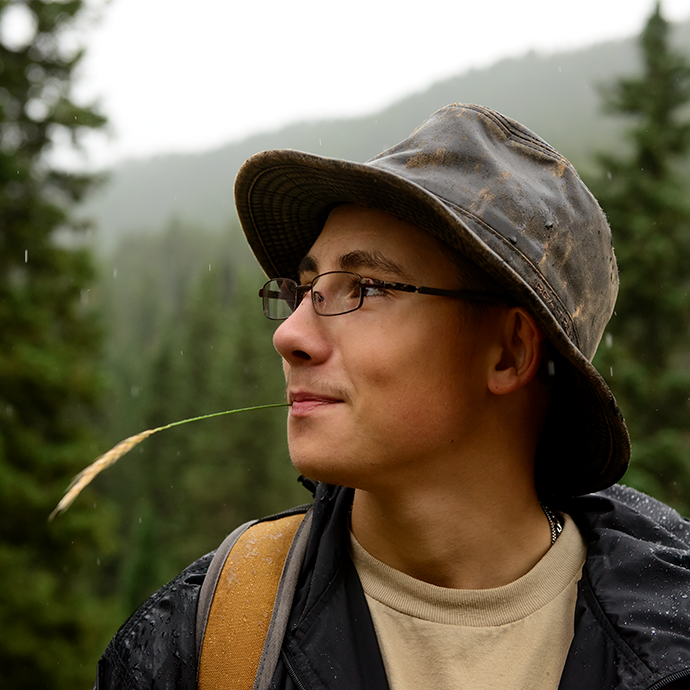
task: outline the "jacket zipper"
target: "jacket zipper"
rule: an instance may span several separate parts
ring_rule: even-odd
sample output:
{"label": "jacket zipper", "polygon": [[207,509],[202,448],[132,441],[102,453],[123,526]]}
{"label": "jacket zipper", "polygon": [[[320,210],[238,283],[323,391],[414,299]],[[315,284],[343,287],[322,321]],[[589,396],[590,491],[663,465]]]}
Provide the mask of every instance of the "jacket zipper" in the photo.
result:
{"label": "jacket zipper", "polygon": [[307,688],[298,676],[292,664],[284,650],[281,650],[281,656],[284,663],[287,669],[289,675],[299,690],[307,690]]}
{"label": "jacket zipper", "polygon": [[665,687],[674,682],[681,679],[685,678],[690,677],[690,669],[685,669],[675,673],[659,681],[653,685],[648,688],[648,690],[658,690]]}

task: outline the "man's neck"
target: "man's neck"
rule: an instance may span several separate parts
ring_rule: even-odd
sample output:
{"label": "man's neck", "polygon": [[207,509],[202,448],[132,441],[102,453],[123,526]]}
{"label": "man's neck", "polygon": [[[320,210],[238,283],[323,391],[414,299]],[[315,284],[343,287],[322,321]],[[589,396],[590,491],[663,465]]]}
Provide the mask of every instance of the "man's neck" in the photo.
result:
{"label": "man's neck", "polygon": [[373,556],[391,567],[417,579],[439,586],[462,589],[484,589],[505,585],[524,575],[544,556],[551,544],[551,534],[549,524],[533,488],[516,486],[493,487],[489,493],[458,491],[454,482],[444,484],[411,488],[402,495],[389,492],[373,492],[356,490],[352,513],[352,530],[359,543]]}

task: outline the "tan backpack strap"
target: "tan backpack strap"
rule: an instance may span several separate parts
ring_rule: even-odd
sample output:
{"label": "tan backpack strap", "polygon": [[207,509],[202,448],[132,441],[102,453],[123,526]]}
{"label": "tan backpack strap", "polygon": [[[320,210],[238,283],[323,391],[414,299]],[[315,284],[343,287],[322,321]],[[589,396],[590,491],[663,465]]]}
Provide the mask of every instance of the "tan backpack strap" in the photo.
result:
{"label": "tan backpack strap", "polygon": [[[273,648],[281,643],[287,619],[276,621],[274,607],[284,569],[289,570],[291,563],[295,582],[306,544],[306,539],[301,539],[300,554],[288,559],[295,534],[305,518],[303,512],[245,526],[239,535],[233,538],[229,552],[220,572],[203,633],[201,653],[199,663],[198,690],[251,690],[254,686],[260,662],[265,666],[268,628],[283,627],[275,630]],[[290,607],[293,590],[289,593]]]}

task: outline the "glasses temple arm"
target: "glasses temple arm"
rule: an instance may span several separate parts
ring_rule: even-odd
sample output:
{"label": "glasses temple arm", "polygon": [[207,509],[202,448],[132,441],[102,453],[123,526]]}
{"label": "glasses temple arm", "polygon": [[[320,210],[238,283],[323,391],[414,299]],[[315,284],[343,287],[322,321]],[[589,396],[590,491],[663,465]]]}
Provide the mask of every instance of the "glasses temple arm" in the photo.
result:
{"label": "glasses temple arm", "polygon": [[503,295],[493,295],[488,293],[464,290],[451,290],[421,286],[416,286],[385,281],[381,281],[381,285],[386,288],[410,293],[415,292],[432,295],[455,297],[473,301],[481,301],[491,303],[506,303],[510,301]]}

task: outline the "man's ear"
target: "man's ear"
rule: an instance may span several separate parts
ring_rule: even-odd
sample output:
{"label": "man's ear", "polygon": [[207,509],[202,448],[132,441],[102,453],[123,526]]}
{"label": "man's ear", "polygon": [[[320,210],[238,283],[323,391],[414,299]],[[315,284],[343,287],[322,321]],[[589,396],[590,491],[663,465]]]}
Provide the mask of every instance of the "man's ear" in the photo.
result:
{"label": "man's ear", "polygon": [[527,384],[536,376],[542,359],[544,334],[526,309],[517,306],[506,312],[503,323],[497,335],[500,340],[500,348],[497,350],[498,354],[489,373],[488,387],[491,392],[497,395],[503,395],[514,392]]}

